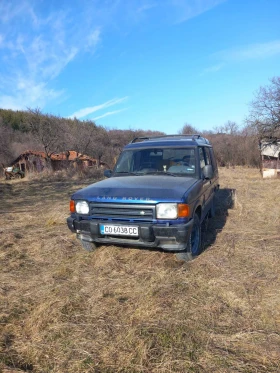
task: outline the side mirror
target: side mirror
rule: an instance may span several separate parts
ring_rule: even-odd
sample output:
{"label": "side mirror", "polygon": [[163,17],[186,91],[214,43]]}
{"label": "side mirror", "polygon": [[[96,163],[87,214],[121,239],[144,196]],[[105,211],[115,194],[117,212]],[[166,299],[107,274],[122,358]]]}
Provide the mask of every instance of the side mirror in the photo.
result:
{"label": "side mirror", "polygon": [[203,169],[203,174],[206,180],[207,179],[212,179],[214,174],[212,165],[206,165]]}
{"label": "side mirror", "polygon": [[106,169],[104,172],[104,176],[108,178],[110,178],[112,175],[112,170]]}

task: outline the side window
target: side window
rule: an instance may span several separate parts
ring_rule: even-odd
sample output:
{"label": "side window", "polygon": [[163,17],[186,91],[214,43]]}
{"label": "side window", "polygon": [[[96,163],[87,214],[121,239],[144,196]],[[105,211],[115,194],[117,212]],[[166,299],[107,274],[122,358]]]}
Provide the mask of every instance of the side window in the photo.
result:
{"label": "side window", "polygon": [[200,147],[199,150],[199,154],[200,168],[202,169],[204,168],[206,164],[204,154],[203,148]]}
{"label": "side window", "polygon": [[210,147],[210,151],[212,162],[213,167],[214,171],[217,169],[217,164],[213,149],[211,148]]}
{"label": "side window", "polygon": [[206,164],[209,165],[211,165],[212,162],[211,161],[210,149],[205,147],[204,149],[205,153]]}
{"label": "side window", "polygon": [[215,160],[212,155],[210,148],[206,147],[200,147],[199,149],[199,153],[200,165],[201,171],[202,171],[205,165],[213,165],[214,170],[215,168],[215,163],[213,163],[213,161],[215,162]]}

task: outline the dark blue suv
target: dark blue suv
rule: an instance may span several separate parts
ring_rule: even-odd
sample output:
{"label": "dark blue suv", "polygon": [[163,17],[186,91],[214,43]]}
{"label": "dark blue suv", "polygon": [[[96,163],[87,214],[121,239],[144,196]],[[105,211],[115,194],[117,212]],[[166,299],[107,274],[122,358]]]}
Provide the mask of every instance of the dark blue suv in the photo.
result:
{"label": "dark blue suv", "polygon": [[70,203],[71,216],[66,220],[70,230],[77,233],[77,237],[85,249],[91,251],[99,244],[109,244],[154,249],[160,248],[166,251],[177,253],[183,259],[188,259],[201,253],[201,224],[206,216],[213,216],[215,211],[215,194],[219,188],[218,179],[218,171],[212,147],[208,140],[198,135],[168,135],[157,137],[143,137],[137,138],[124,147],[113,170],[107,170],[103,173],[108,179],[98,182],[78,191],[72,195]]}

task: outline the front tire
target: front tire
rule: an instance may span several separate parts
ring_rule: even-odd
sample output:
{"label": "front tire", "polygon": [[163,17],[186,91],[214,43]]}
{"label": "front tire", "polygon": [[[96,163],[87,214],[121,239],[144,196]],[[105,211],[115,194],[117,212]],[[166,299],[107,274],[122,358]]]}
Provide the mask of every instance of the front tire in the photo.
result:
{"label": "front tire", "polygon": [[177,259],[181,260],[188,261],[192,260],[200,254],[202,250],[201,239],[201,224],[200,219],[197,213],[195,213],[194,218],[194,220],[191,234],[188,241],[187,246],[185,250],[181,252],[176,254]]}

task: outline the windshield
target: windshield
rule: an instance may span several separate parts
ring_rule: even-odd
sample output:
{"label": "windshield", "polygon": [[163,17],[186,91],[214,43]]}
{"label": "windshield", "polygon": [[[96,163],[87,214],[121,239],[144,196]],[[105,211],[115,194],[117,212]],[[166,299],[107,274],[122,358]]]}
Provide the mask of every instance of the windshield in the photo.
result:
{"label": "windshield", "polygon": [[178,176],[190,176],[195,177],[197,173],[196,156],[195,148],[188,148],[163,148],[162,149],[156,148],[136,149],[123,151],[118,160],[114,170],[114,175],[117,176],[129,174],[135,174],[139,175],[146,174],[161,174],[166,173],[167,175]]}

